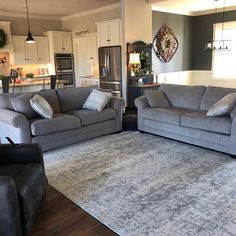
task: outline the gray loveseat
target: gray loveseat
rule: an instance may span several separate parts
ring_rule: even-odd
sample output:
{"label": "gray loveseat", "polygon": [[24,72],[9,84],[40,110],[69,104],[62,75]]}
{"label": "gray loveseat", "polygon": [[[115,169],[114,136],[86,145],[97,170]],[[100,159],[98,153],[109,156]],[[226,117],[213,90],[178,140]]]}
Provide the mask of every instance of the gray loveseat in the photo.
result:
{"label": "gray loveseat", "polygon": [[[49,150],[69,144],[107,134],[117,132],[122,130],[122,112],[124,105],[124,100],[119,98],[112,97],[105,109],[100,112],[84,109],[81,108],[90,93],[92,88],[86,87],[88,88],[66,88],[55,90],[46,90],[38,92],[37,93],[46,99],[53,109],[55,114],[53,119],[45,119],[38,116],[31,108],[28,99],[34,95],[32,93],[12,94],[0,94],[0,137],[2,142],[4,142],[6,136],[10,137],[15,143],[39,143],[43,151]],[[14,108],[12,104],[12,98],[14,101]]]}
{"label": "gray loveseat", "polygon": [[214,104],[226,95],[233,92],[236,92],[236,89],[218,87],[190,86],[167,84],[162,84],[159,89],[164,93],[172,106],[168,108],[151,108],[145,95],[135,100],[135,104],[138,109],[138,129],[141,131],[147,132],[197,145],[223,152],[236,155],[236,117],[232,117],[229,115],[214,117],[207,117],[206,114],[207,110]]}

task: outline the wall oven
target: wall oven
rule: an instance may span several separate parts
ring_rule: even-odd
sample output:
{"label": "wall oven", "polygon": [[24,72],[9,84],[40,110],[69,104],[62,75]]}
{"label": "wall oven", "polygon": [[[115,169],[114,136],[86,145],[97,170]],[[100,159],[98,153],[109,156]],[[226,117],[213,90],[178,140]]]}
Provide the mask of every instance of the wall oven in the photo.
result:
{"label": "wall oven", "polygon": [[74,76],[74,69],[73,54],[55,54],[55,68],[58,81],[59,81],[65,85],[63,86],[73,86],[75,85]]}

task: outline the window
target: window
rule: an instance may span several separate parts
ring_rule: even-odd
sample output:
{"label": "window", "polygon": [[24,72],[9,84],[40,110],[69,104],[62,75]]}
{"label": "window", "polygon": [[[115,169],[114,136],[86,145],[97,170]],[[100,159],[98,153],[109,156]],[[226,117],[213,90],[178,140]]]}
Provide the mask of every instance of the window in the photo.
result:
{"label": "window", "polygon": [[214,27],[214,41],[222,40],[222,36],[224,40],[231,40],[231,50],[227,51],[228,50],[217,51],[213,51],[212,60],[212,64],[213,76],[214,78],[227,79],[236,79],[236,48],[236,21],[232,21],[234,22],[225,22],[224,25],[223,35],[222,32],[222,23],[215,24]]}

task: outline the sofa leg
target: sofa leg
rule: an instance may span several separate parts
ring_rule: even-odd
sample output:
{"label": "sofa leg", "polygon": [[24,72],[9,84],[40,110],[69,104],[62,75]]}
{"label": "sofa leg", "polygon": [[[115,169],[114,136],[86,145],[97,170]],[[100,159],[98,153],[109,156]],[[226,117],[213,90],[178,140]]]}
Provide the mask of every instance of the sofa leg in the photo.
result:
{"label": "sofa leg", "polygon": [[230,157],[234,159],[236,159],[236,155],[231,154]]}

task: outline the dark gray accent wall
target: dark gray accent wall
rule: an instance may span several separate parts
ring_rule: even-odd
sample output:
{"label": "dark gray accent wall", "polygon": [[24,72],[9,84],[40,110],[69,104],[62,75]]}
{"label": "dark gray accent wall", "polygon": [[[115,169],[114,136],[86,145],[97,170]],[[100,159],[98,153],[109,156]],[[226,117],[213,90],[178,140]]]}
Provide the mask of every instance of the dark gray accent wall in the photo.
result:
{"label": "dark gray accent wall", "polygon": [[[205,43],[207,42],[211,42],[211,41],[213,37],[213,25],[215,22],[215,14],[211,14],[207,15],[204,15],[193,17],[192,24],[192,40],[192,53],[191,51],[192,57],[192,70],[211,70],[212,64],[212,52],[210,51],[205,51]],[[230,12],[225,12],[225,21],[235,21],[236,19],[236,11],[228,11]],[[222,22],[223,17],[222,13],[218,13],[216,19],[216,23]]]}
{"label": "dark gray accent wall", "polygon": [[153,19],[153,26],[152,30],[153,34],[153,38],[162,26],[170,26],[177,38],[179,43],[179,47],[176,53],[170,62],[166,63],[161,62],[156,56],[153,51],[153,68],[156,73],[164,73],[181,71],[190,70],[192,65],[191,60],[192,36],[192,17],[175,14],[153,11],[152,15]]}

